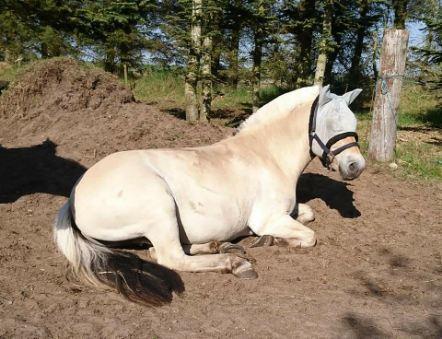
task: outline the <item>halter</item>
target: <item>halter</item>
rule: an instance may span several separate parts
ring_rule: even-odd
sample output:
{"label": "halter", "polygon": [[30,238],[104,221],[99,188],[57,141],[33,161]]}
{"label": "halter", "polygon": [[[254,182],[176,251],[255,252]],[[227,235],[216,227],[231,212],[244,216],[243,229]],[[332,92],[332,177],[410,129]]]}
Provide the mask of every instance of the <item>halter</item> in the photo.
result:
{"label": "halter", "polygon": [[[309,124],[309,138],[310,154],[313,158],[315,155],[312,150],[312,146],[313,140],[316,140],[319,145],[323,151],[323,153],[320,159],[324,167],[329,169],[334,157],[342,152],[347,149],[355,146],[359,147],[358,140],[358,136],[356,132],[346,132],[338,134],[329,139],[325,145],[324,143],[316,133],[316,120],[318,108],[319,95],[314,101],[311,108]],[[357,141],[349,143],[338,148],[332,151],[331,148],[336,142],[350,136],[354,137]]]}

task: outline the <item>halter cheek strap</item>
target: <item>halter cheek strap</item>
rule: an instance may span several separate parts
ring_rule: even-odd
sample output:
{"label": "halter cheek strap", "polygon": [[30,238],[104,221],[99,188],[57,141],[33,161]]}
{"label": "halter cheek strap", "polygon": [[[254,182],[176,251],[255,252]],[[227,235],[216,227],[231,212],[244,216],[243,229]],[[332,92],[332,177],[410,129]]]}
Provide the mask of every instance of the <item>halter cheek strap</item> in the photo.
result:
{"label": "halter cheek strap", "polygon": [[[345,132],[334,136],[328,140],[326,144],[325,144],[316,133],[316,120],[319,107],[318,108],[319,95],[314,101],[311,110],[309,124],[309,138],[310,154],[313,158],[315,155],[312,150],[313,139],[315,140],[323,151],[323,153],[320,158],[322,163],[324,167],[329,168],[332,162],[334,157],[345,150],[354,146],[359,147],[358,141],[358,137],[357,133],[353,132]],[[348,137],[354,137],[356,141],[344,145],[336,149],[332,150],[331,151],[331,147],[337,142]]]}

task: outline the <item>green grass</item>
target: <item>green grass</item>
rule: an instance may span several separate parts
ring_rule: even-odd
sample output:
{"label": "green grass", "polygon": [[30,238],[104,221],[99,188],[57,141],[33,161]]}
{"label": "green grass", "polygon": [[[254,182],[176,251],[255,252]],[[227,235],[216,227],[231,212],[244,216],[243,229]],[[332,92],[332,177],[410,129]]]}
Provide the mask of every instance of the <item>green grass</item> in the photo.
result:
{"label": "green grass", "polygon": [[[415,84],[405,83],[403,87],[398,115],[398,138],[396,149],[394,162],[398,165],[398,169],[394,173],[400,176],[410,178],[418,178],[428,180],[442,180],[442,147],[440,140],[442,136],[441,125],[442,114],[441,107],[441,100],[437,97],[437,93]],[[365,155],[368,155],[368,143],[371,121],[371,115],[367,112],[357,113],[358,119],[358,132],[360,136],[360,140],[361,148]],[[375,165],[389,170],[387,164],[378,163]],[[439,135],[439,140],[434,138],[434,135]]]}
{"label": "green grass", "polygon": [[0,80],[7,81],[14,81],[19,73],[22,67],[10,65],[6,65],[5,63],[5,66],[0,66]]}
{"label": "green grass", "polygon": [[[151,68],[147,68],[141,78],[134,80],[133,85],[135,98],[145,102],[153,102],[158,104],[162,107],[170,108],[172,106],[176,106],[173,108],[184,108],[185,101],[184,90],[184,74],[176,70],[162,70]],[[213,100],[212,104],[213,110],[221,110],[225,109],[234,110],[250,110],[252,103],[252,97],[250,87],[240,86],[237,88],[222,84],[215,84],[213,90]],[[285,92],[276,86],[267,86],[260,89],[261,106]]]}
{"label": "green grass", "polygon": [[442,179],[442,157],[441,146],[430,144],[420,141],[409,141],[402,143],[398,143],[396,150],[397,163],[402,173],[409,177],[420,177],[426,179]]}
{"label": "green grass", "polygon": [[252,98],[251,93],[246,87],[242,87],[235,88],[228,86],[217,85],[219,86],[215,86],[213,105],[213,110],[234,109],[247,109],[251,107]]}
{"label": "green grass", "polygon": [[184,77],[179,71],[157,70],[148,67],[142,77],[136,80],[133,89],[136,99],[147,102],[156,103],[160,105],[165,102],[169,102],[176,106],[183,107],[185,102],[184,89]]}
{"label": "green grass", "polygon": [[431,91],[419,85],[410,83],[405,83],[402,92],[399,110],[399,127],[422,126],[422,125],[430,127],[442,128],[442,105],[441,98],[436,96],[436,91]]}

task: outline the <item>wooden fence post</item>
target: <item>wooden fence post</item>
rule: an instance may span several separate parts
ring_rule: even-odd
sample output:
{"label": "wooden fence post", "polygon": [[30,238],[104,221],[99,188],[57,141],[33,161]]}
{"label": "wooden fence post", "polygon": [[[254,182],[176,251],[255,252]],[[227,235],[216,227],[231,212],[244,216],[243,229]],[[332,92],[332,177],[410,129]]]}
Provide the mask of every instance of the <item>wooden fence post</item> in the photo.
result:
{"label": "wooden fence post", "polygon": [[125,62],[123,65],[124,77],[124,81],[126,86],[128,83],[128,76],[127,65]]}
{"label": "wooden fence post", "polygon": [[374,160],[383,162],[390,161],[394,158],[394,153],[396,141],[397,111],[399,105],[401,88],[405,69],[409,33],[405,30],[395,29],[386,29],[384,35],[381,56],[380,72],[376,86],[376,91],[370,137],[369,148],[369,156]]}

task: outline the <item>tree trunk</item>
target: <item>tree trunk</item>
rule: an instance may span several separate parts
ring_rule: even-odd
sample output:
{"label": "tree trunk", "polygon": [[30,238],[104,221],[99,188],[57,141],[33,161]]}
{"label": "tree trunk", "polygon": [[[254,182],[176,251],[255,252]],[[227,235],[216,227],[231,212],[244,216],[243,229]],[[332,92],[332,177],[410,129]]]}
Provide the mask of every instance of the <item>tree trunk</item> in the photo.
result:
{"label": "tree trunk", "polygon": [[377,29],[374,33],[373,31],[373,38],[372,36],[373,41],[372,60],[372,67],[374,83],[377,84],[378,77],[377,64],[376,64],[378,53],[378,32]]}
{"label": "tree trunk", "polygon": [[212,74],[214,78],[218,78],[220,66],[221,52],[223,42],[220,36],[219,35],[215,35],[212,39],[212,65],[211,63]]}
{"label": "tree trunk", "polygon": [[115,60],[116,58],[116,53],[114,48],[112,47],[107,46],[107,48],[105,48],[104,65],[104,67],[105,71],[113,73],[115,73],[117,69]]}
{"label": "tree trunk", "polygon": [[8,63],[13,63],[14,61],[13,55],[10,51],[10,50],[6,48],[5,50],[4,48],[4,61]]}
{"label": "tree trunk", "polygon": [[339,53],[339,49],[341,45],[342,40],[342,36],[341,34],[337,34],[333,36],[333,38],[335,42],[335,48],[328,54],[325,71],[324,78],[325,83],[329,84],[332,80],[332,75],[333,67],[337,58]]}
{"label": "tree trunk", "polygon": [[356,39],[354,53],[352,58],[350,70],[349,72],[351,85],[356,87],[359,83],[361,78],[361,72],[360,63],[363,50],[364,46],[364,40],[368,27],[367,16],[369,8],[369,0],[362,0],[360,10],[360,17],[358,21],[358,27],[356,35]]}
{"label": "tree trunk", "polygon": [[252,75],[252,111],[255,112],[259,109],[259,95],[261,75],[262,48],[262,39],[260,33],[256,31],[254,38],[253,64]]}
{"label": "tree trunk", "polygon": [[325,71],[327,60],[327,55],[330,49],[331,31],[331,27],[333,4],[333,0],[327,0],[325,3],[324,13],[322,34],[321,39],[319,46],[319,53],[316,65],[314,84],[318,85],[322,85],[323,83]]}
{"label": "tree trunk", "polygon": [[405,24],[407,13],[407,0],[393,0],[394,14],[395,14],[394,23],[394,27],[398,29],[405,29]]}
{"label": "tree trunk", "polygon": [[308,83],[308,79],[310,75],[311,67],[311,56],[313,28],[313,23],[307,23],[307,21],[311,21],[314,16],[315,12],[315,0],[302,0],[299,5],[299,19],[303,22],[305,27],[299,31],[298,35],[298,39],[300,47],[300,58],[298,72],[298,76],[296,82],[297,86],[300,87],[304,86]]}
{"label": "tree trunk", "polygon": [[381,56],[380,77],[378,84],[377,84],[370,138],[369,153],[370,157],[377,161],[392,161],[394,154],[396,139],[397,111],[399,104],[400,94],[402,83],[402,77],[404,73],[406,60],[408,39],[409,35],[407,30],[387,29],[384,34]]}
{"label": "tree trunk", "polygon": [[201,50],[201,22],[202,0],[193,0],[192,3],[190,42],[187,70],[185,81],[186,118],[187,121],[194,121],[198,120],[198,109],[197,90],[199,66],[199,62]]}
{"label": "tree trunk", "polygon": [[48,47],[47,43],[43,42],[41,44],[41,56],[44,60],[45,59],[49,57]]}
{"label": "tree trunk", "polygon": [[202,85],[202,101],[199,118],[200,121],[207,121],[211,111],[212,93],[212,79],[211,66],[212,44],[212,38],[210,35],[206,35],[203,40],[202,55],[201,63]]}
{"label": "tree trunk", "polygon": [[235,25],[235,26],[232,30],[230,50],[230,81],[231,85],[237,88],[239,79],[239,66],[238,55],[239,45],[240,29],[239,25]]}

